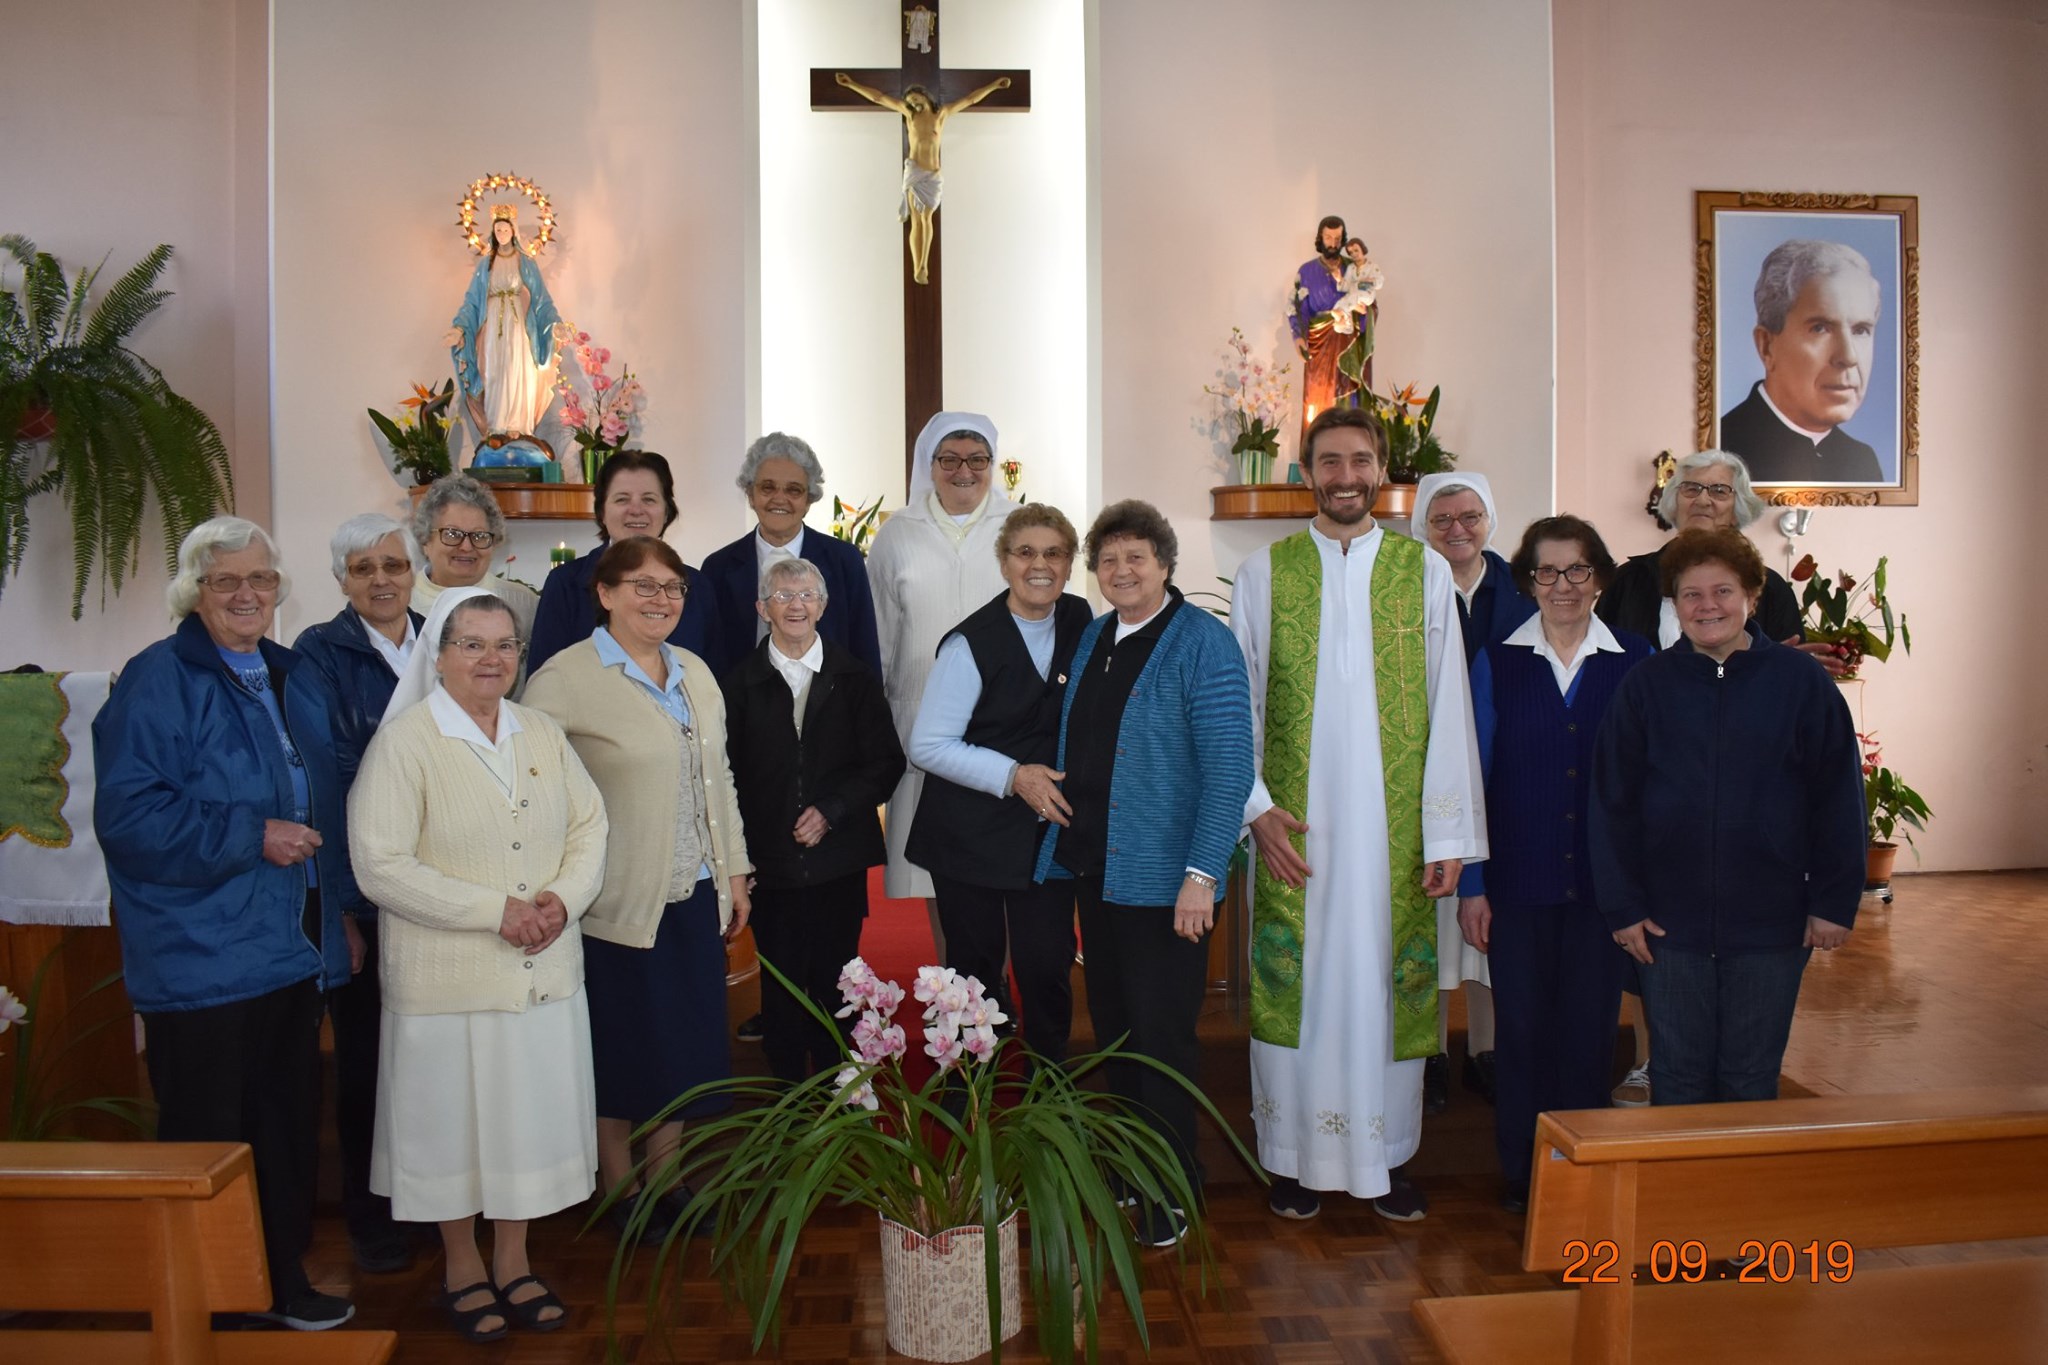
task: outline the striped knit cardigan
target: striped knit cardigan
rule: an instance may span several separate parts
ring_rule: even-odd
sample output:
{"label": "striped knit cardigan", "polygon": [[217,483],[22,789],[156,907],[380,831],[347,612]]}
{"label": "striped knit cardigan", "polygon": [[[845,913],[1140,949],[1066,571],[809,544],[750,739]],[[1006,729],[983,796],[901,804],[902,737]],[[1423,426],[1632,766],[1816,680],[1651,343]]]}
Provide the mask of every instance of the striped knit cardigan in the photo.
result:
{"label": "striped knit cardigan", "polygon": [[[1216,878],[1216,899],[1222,899],[1229,861],[1243,827],[1243,813],[1254,779],[1249,681],[1241,650],[1227,625],[1183,601],[1166,625],[1123,710],[1111,783],[1102,899],[1128,906],[1171,906],[1177,901],[1187,868]],[[1090,623],[1078,646],[1062,708],[1058,767],[1064,771],[1075,681],[1083,675],[1100,635],[1116,620],[1112,611]],[[1040,881],[1072,875],[1054,862],[1060,829],[1054,826],[1041,849],[1035,878]]]}

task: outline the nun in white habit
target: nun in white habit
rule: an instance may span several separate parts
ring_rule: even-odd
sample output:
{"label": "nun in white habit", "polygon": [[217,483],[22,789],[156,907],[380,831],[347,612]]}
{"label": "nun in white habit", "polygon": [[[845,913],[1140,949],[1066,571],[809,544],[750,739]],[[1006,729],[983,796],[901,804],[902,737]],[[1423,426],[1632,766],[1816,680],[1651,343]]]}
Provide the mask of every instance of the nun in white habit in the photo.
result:
{"label": "nun in white habit", "polygon": [[[997,432],[990,418],[978,413],[943,411],[933,416],[917,437],[908,503],[877,532],[867,563],[880,639],[885,690],[899,737],[906,749],[940,640],[966,616],[1006,589],[995,553],[996,536],[1016,505],[996,486]],[[888,803],[886,891],[891,898],[934,896],[930,875],[907,860],[903,852],[921,791],[924,773],[911,765]]]}

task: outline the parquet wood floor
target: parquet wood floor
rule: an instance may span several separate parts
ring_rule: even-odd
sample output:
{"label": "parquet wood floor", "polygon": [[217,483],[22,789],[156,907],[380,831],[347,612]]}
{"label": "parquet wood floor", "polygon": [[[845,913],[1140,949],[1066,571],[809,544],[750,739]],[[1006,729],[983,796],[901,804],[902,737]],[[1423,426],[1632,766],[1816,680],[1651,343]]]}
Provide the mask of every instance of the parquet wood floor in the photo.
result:
{"label": "parquet wood floor", "polygon": [[[1426,1121],[1423,1145],[1413,1167],[1432,1200],[1429,1218],[1413,1225],[1390,1225],[1345,1196],[1326,1197],[1324,1215],[1309,1224],[1283,1221],[1266,1212],[1262,1190],[1215,1135],[1205,1142],[1211,1224],[1220,1259],[1205,1295],[1197,1271],[1164,1252],[1147,1256],[1143,1307],[1153,1361],[1213,1364],[1434,1361],[1410,1310],[1415,1298],[1545,1287],[1549,1278],[1520,1270],[1521,1218],[1498,1209],[1489,1107],[1454,1083],[1450,1111]],[[1784,1069],[1784,1094],[1883,1093],[1951,1086],[2048,1083],[2048,871],[1901,877],[1894,906],[1868,901],[1850,945],[1809,969]],[[599,1362],[608,1358],[603,1298],[611,1248],[567,1214],[534,1225],[532,1258],[571,1306],[571,1326],[551,1336],[520,1334],[494,1346],[470,1347],[446,1331],[431,1301],[439,1286],[437,1257],[397,1276],[358,1276],[338,1217],[330,1209],[321,1217],[309,1268],[318,1284],[356,1299],[359,1326],[398,1329],[402,1365],[454,1362]],[[779,1346],[765,1346],[761,1358],[813,1362],[886,1361],[879,1257],[872,1220],[843,1209],[820,1218],[805,1241]],[[644,1265],[629,1277],[617,1324],[617,1358],[637,1362],[750,1360],[748,1319],[724,1303],[695,1252],[667,1349],[646,1334]],[[1214,997],[1202,1021],[1204,1089],[1250,1139],[1245,1023],[1229,1002]],[[1118,1363],[1146,1358],[1133,1322],[1118,1306],[1104,1324],[1101,1360]],[[1950,1247],[1873,1255],[1874,1260],[1961,1259],[1990,1253],[1983,1247]],[[752,988],[738,989],[730,1002],[735,1020],[754,1009]],[[1028,1329],[1005,1358],[1033,1360]],[[758,1063],[757,1047],[738,1045],[736,1064]],[[2048,1256],[2048,1240],[2023,1249]],[[1453,1037],[1454,1075],[1462,1038]]]}

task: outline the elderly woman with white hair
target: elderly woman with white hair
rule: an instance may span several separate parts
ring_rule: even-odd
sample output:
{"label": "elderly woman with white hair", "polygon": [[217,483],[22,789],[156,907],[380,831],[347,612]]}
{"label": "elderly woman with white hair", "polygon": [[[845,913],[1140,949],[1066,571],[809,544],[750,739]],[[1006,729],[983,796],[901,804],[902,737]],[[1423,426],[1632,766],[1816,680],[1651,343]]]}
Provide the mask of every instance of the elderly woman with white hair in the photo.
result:
{"label": "elderly woman with white hair", "polygon": [[[409,608],[418,551],[407,528],[381,513],[363,513],[342,523],[330,540],[332,572],[347,601],[333,619],[308,626],[293,643],[296,654],[325,684],[344,799],[415,645],[422,616]],[[375,1103],[380,1007],[376,906],[360,896],[341,910],[354,976],[327,997],[335,1035],[335,1120],[340,1149],[342,1201],[354,1260],[365,1273],[389,1273],[407,1268],[413,1260],[411,1233],[393,1223],[388,1199],[372,1194],[368,1185]]]}
{"label": "elderly woman with white hair", "polygon": [[[597,1162],[590,1024],[579,923],[604,881],[608,825],[602,797],[560,727],[544,713],[507,701],[524,645],[509,607],[478,588],[443,592],[428,616],[349,795],[351,860],[365,896],[379,906],[383,1004],[371,1188],[391,1198],[394,1218],[438,1224],[445,1257],[441,1306],[451,1326],[472,1342],[501,1338],[513,1323],[538,1332],[563,1327],[566,1308],[528,1262],[527,1223],[588,1198]],[[491,1266],[487,1273],[473,1226],[479,1213],[495,1223]]]}
{"label": "elderly woman with white hair", "polygon": [[416,612],[428,613],[441,592],[454,587],[478,587],[499,599],[512,612],[522,640],[531,640],[540,597],[532,588],[492,571],[497,556],[508,543],[507,522],[491,490],[467,475],[453,473],[436,480],[415,507],[410,528],[426,568],[414,581],[411,605]]}
{"label": "elderly woman with white hair", "polygon": [[817,626],[821,637],[852,653],[880,679],[883,670],[874,603],[864,557],[854,546],[806,525],[805,516],[824,494],[825,474],[816,452],[802,438],[774,431],[753,442],[745,452],[736,481],[756,519],[755,528],[705,558],[702,574],[718,598],[725,639],[724,658],[727,669],[745,659],[769,633],[754,604],[761,573],[777,560],[802,559],[816,566],[833,609]]}
{"label": "elderly woman with white hair", "polygon": [[[1499,524],[1489,481],[1483,474],[1459,471],[1426,475],[1418,484],[1410,527],[1450,563],[1468,667],[1485,647],[1504,640],[1537,612],[1537,604],[1519,589],[1509,563],[1489,548]],[[1465,990],[1467,1025],[1464,1083],[1491,1103],[1494,1098],[1495,1021],[1489,964],[1485,952],[1464,939],[1458,924],[1459,898],[1454,894],[1437,900],[1439,991]],[[1425,1064],[1425,1107],[1434,1114],[1448,1107],[1448,1000],[1439,1010],[1440,1051]]]}
{"label": "elderly woman with white hair", "polygon": [[[1660,494],[1657,506],[1660,518],[1677,531],[1696,528],[1744,530],[1763,516],[1767,505],[1754,489],[1748,469],[1740,455],[1707,449],[1684,456]],[[1669,649],[1681,636],[1676,608],[1663,591],[1659,567],[1667,543],[1656,550],[1627,559],[1597,602],[1596,615],[1611,628],[1624,630],[1653,641],[1661,649]],[[1797,645],[1803,638],[1800,608],[1789,582],[1768,568],[1755,620],[1773,641]],[[1833,657],[1828,646],[1815,646],[1807,652]]]}
{"label": "elderly woman with white hair", "polygon": [[[768,564],[759,577],[757,611],[770,633],[724,680],[727,743],[756,876],[753,924],[758,951],[829,1015],[840,1007],[836,983],[843,965],[856,954],[867,907],[867,872],[886,856],[876,809],[896,784],[906,766],[879,677],[851,651],[825,638],[818,625],[829,603],[823,574],[806,559],[782,559]],[[764,974],[762,985],[764,1049],[774,1075],[793,1082],[844,1060],[845,1043],[816,1024],[795,995]]]}
{"label": "elderly woman with white hair", "polygon": [[107,864],[129,995],[142,1018],[161,1141],[247,1141],[253,1150],[273,1306],[265,1316],[299,1330],[320,1330],[348,1320],[352,1305],[314,1289],[302,1265],[312,1228],[320,1096],[319,1034],[323,991],[349,979],[349,956],[340,913],[355,901],[328,694],[316,671],[266,636],[289,589],[272,537],[252,522],[227,515],[204,522],[184,537],[168,599],[175,630],[127,663],[93,726],[96,781],[94,824]]}

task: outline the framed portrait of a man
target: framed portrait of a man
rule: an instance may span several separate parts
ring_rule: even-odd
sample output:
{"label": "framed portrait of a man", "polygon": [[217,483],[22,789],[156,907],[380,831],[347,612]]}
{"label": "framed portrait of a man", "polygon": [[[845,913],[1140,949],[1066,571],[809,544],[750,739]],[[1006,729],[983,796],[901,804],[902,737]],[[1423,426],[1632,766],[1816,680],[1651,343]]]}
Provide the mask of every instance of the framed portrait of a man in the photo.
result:
{"label": "framed portrait of a man", "polygon": [[1725,449],[1742,456],[1756,485],[1772,502],[1805,505],[1918,505],[1918,350],[1917,197],[1701,190],[1696,193],[1696,437],[1699,448]]}

